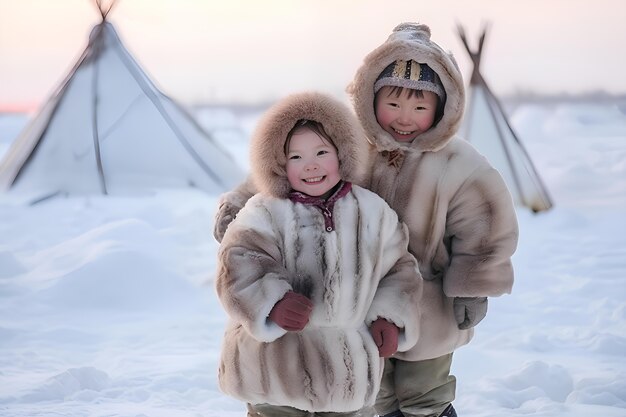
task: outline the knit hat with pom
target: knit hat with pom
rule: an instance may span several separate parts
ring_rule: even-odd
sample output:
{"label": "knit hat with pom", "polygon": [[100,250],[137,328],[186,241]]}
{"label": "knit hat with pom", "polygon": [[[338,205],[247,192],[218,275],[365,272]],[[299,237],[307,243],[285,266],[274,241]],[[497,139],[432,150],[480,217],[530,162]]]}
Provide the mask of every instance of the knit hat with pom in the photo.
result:
{"label": "knit hat with pom", "polygon": [[439,77],[427,64],[421,64],[413,60],[396,60],[385,68],[378,77],[374,85],[374,93],[378,92],[383,86],[393,86],[421,90],[430,91],[438,95],[440,99],[445,100],[445,93]]}

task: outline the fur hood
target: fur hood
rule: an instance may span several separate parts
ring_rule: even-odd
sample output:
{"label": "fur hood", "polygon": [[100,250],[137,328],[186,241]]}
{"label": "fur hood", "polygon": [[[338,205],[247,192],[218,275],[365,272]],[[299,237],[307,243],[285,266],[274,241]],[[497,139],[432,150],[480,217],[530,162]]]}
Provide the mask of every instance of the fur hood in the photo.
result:
{"label": "fur hood", "polygon": [[[444,147],[458,131],[462,120],[465,103],[465,91],[462,76],[454,57],[430,40],[431,33],[429,27],[423,24],[411,23],[404,23],[397,26],[385,42],[366,56],[354,79],[346,90],[352,97],[355,110],[369,139],[376,147],[378,151],[389,151],[397,149],[411,149],[419,152],[436,151]],[[443,116],[436,126],[421,134],[411,144],[402,144],[396,141],[380,127],[376,119],[374,109],[374,85],[377,78],[388,65],[398,59],[407,60],[412,59],[419,63],[425,63],[439,75],[447,96]]]}
{"label": "fur hood", "polygon": [[356,118],[347,106],[326,94],[311,92],[292,94],[271,107],[264,115],[252,135],[250,146],[250,173],[255,185],[260,192],[279,198],[287,198],[291,188],[287,179],[284,146],[287,136],[298,120],[307,119],[321,123],[337,148],[340,165],[340,175],[343,180],[361,185],[368,162],[368,150],[362,141],[363,133]]}

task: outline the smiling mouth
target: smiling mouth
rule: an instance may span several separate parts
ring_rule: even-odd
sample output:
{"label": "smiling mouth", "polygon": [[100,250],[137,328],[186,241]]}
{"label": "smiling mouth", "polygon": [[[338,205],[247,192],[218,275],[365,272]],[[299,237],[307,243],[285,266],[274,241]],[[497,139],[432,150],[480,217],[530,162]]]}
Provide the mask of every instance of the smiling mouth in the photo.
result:
{"label": "smiling mouth", "polygon": [[324,176],[318,176],[320,177],[315,177],[311,178],[303,179],[304,182],[309,184],[313,184],[321,182],[326,177]]}
{"label": "smiling mouth", "polygon": [[403,131],[393,128],[392,128],[394,132],[395,132],[401,135],[410,135],[414,133],[416,131]]}

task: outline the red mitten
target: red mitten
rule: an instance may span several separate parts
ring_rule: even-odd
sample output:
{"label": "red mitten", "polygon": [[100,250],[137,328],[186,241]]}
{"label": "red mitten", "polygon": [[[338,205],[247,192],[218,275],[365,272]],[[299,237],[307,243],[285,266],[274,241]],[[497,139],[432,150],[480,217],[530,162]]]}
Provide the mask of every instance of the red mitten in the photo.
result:
{"label": "red mitten", "polygon": [[370,332],[378,348],[380,357],[389,357],[397,351],[398,345],[399,328],[394,324],[382,318],[379,318],[373,322],[370,327]]}
{"label": "red mitten", "polygon": [[289,290],[282,299],[275,304],[268,317],[282,328],[288,331],[298,331],[303,329],[308,322],[313,306],[312,302],[309,298]]}

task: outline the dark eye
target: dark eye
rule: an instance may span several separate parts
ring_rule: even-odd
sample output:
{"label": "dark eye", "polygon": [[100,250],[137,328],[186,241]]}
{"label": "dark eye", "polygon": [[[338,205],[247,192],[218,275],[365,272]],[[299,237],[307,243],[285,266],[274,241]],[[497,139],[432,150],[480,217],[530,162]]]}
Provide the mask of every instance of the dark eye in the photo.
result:
{"label": "dark eye", "polygon": [[292,155],[287,158],[290,160],[295,160],[300,159],[300,156],[298,155]]}
{"label": "dark eye", "polygon": [[326,150],[321,150],[319,151],[318,151],[317,155],[319,156],[324,155],[330,153]]}

